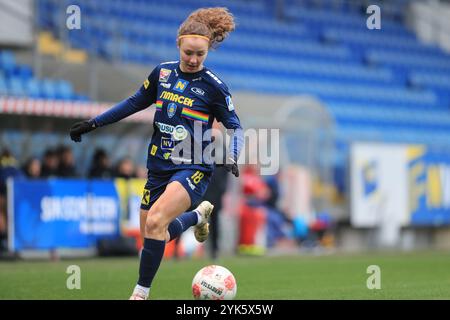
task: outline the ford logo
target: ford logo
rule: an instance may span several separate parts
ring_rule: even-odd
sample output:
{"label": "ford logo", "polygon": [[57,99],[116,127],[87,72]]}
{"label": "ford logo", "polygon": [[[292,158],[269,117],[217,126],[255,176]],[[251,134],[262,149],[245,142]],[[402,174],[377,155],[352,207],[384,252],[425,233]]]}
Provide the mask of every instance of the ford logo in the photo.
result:
{"label": "ford logo", "polygon": [[201,89],[196,87],[192,87],[191,90],[193,92],[198,95],[204,96],[203,95],[206,93]]}

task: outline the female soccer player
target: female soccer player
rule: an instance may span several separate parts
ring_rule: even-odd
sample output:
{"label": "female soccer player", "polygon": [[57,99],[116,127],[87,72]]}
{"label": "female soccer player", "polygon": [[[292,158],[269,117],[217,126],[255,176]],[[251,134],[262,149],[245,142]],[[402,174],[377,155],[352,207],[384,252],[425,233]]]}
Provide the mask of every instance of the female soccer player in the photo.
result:
{"label": "female soccer player", "polygon": [[[208,220],[214,205],[206,201],[198,205],[207,188],[214,165],[205,161],[194,161],[199,156],[194,151],[194,158],[186,148],[176,152],[177,146],[188,141],[193,149],[204,151],[210,142],[210,131],[214,118],[223,123],[226,128],[234,130],[224,167],[238,177],[239,173],[236,162],[243,143],[242,129],[227,87],[220,78],[203,65],[210,48],[223,41],[235,27],[233,16],[227,8],[202,8],[192,13],[181,25],[178,31],[177,41],[180,57],[179,61],[161,63],[154,69],[135,94],[95,118],[74,124],[70,131],[71,139],[77,142],[81,142],[81,135],[103,126],[116,122],[155,103],[156,109],[153,125],[154,130],[148,150],[148,179],[144,189],[140,212],[141,222],[141,233],[144,237],[144,244],[140,260],[139,279],[130,299],[137,300],[147,300],[152,282],[162,259],[166,242],[175,239],[191,226],[195,226],[194,235],[199,242],[206,241],[209,232]],[[194,128],[201,130],[200,142],[194,134]],[[195,210],[187,211],[197,205]]]}

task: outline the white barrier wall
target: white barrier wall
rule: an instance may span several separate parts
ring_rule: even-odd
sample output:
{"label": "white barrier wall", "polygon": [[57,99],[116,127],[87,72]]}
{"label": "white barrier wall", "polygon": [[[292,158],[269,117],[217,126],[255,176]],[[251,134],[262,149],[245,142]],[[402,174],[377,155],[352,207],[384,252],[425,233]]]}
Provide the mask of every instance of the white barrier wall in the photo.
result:
{"label": "white barrier wall", "polygon": [[9,0],[0,0],[0,45],[32,46],[33,40],[33,25],[34,21],[33,10],[33,4],[32,0],[17,0],[13,1]]}
{"label": "white barrier wall", "polygon": [[398,145],[388,144],[354,143],[351,148],[350,158],[351,186],[351,225],[357,227],[376,228],[378,244],[389,246],[398,244],[400,233],[402,227],[438,227],[450,225],[450,150],[432,150],[420,145]]}

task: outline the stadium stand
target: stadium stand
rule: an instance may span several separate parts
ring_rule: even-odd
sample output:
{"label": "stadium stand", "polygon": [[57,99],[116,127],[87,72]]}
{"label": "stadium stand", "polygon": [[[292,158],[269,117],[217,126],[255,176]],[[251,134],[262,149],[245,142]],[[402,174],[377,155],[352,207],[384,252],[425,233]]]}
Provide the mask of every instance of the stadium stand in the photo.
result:
{"label": "stadium stand", "polygon": [[[401,9],[408,1],[393,1],[389,19],[384,19],[381,31],[364,29],[366,16],[359,6],[343,1],[340,7],[333,1],[322,1],[319,9],[314,2],[287,1],[283,21],[277,20],[272,6],[260,1],[228,1],[227,5],[237,18],[238,28],[218,52],[211,53],[207,63],[231,84],[233,91],[242,90],[272,94],[291,95],[311,94],[320,98],[336,122],[336,167],[345,166],[349,143],[354,140],[419,143],[447,148],[450,144],[446,138],[450,130],[450,117],[447,111],[450,105],[449,80],[446,70],[450,68],[448,55],[436,47],[422,44],[402,23]],[[115,0],[103,5],[91,0],[75,1],[83,13],[83,32],[73,31],[66,35],[71,46],[112,62],[117,61],[138,64],[154,64],[177,56],[173,40],[180,22],[188,12],[198,7],[214,5],[213,1],[203,0],[190,4],[177,0],[164,1],[164,3],[133,0]],[[12,51],[1,51],[0,56],[0,94],[5,96],[76,101],[88,101],[87,96],[76,93],[68,80],[36,79],[30,66],[17,63]],[[54,45],[62,35],[58,15],[61,4],[52,0],[39,0],[38,22],[44,39],[60,51],[62,45]]]}
{"label": "stadium stand", "polygon": [[[423,44],[404,24],[404,9],[411,1],[398,0],[383,4],[383,22],[381,30],[367,30],[365,4],[352,1],[286,1],[281,20],[276,18],[274,2],[232,0],[225,3],[235,16],[238,24],[236,31],[218,52],[211,52],[207,65],[217,71],[231,86],[234,93],[239,90],[284,95],[313,95],[319,98],[336,121],[337,152],[346,152],[348,143],[355,140],[418,143],[450,148],[450,141],[446,138],[450,130],[449,108],[450,104],[450,79],[447,74],[450,67],[449,55],[436,46]],[[204,0],[188,3],[179,0],[157,1],[127,0],[113,0],[103,4],[93,0],[74,0],[73,4],[80,6],[83,16],[82,32],[78,30],[64,33],[57,14],[61,9],[61,3],[53,0],[38,0],[37,5],[39,30],[47,33],[47,37],[68,41],[71,47],[111,62],[128,63],[147,66],[178,57],[174,41],[179,24],[187,13],[199,7],[216,5],[216,1]],[[3,51],[0,55],[0,94],[10,96],[71,100],[86,100],[85,96],[75,93],[71,84],[64,80],[36,79],[29,66],[16,64],[13,52]],[[345,159],[345,155],[338,155],[335,159]]]}
{"label": "stadium stand", "polygon": [[[378,131],[386,132],[386,127],[400,125],[407,135],[382,135],[382,140],[402,142],[432,143],[446,140],[438,138],[449,129],[448,122],[441,115],[449,109],[448,79],[445,75],[450,66],[448,55],[438,48],[421,43],[402,23],[403,13],[407,1],[394,1],[382,9],[386,10],[381,31],[365,29],[366,17],[363,6],[344,0],[340,6],[336,1],[321,1],[319,9],[314,1],[287,1],[283,21],[277,20],[269,4],[258,1],[228,1],[227,5],[237,18],[238,29],[221,48],[220,52],[212,52],[208,64],[233,86],[233,90],[244,90],[288,95],[311,94],[320,97],[336,119],[338,126],[338,136],[347,141],[364,136],[371,140],[379,140]],[[84,32],[71,32],[68,38],[74,47],[78,46],[103,58],[141,64],[154,63],[176,57],[176,50],[173,40],[180,22],[190,10],[203,6],[212,6],[214,2],[206,0],[190,4],[177,0],[164,1],[164,3],[120,0],[110,1],[107,6],[93,1],[76,1],[85,15]],[[40,26],[59,34],[56,21],[47,15],[41,15]],[[40,0],[39,5],[40,10],[50,11],[55,10],[56,2],[49,0]],[[423,119],[424,115],[428,122],[420,126],[421,134],[415,134],[418,123],[410,118]],[[407,116],[409,109],[414,109],[414,115]],[[96,48],[88,47],[93,43],[99,43]],[[366,124],[371,124],[375,130],[369,130]]]}
{"label": "stadium stand", "polygon": [[88,97],[84,95],[75,93],[72,84],[65,80],[61,79],[38,79],[33,74],[32,68],[27,65],[18,63],[15,58],[14,53],[10,50],[2,50],[0,53],[0,95],[4,96],[23,97],[29,97],[39,99],[73,100],[78,101],[87,101]]}

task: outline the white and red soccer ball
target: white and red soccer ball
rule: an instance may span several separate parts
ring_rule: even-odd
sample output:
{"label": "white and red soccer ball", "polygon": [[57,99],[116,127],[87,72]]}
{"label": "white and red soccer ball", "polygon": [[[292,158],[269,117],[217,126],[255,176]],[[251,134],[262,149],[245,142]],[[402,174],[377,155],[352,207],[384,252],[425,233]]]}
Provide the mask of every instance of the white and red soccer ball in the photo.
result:
{"label": "white and red soccer ball", "polygon": [[237,291],[237,285],[235,277],[229,270],[224,267],[216,265],[209,265],[198,271],[194,277],[192,283],[192,291],[193,295],[196,300],[232,300],[235,298]]}

